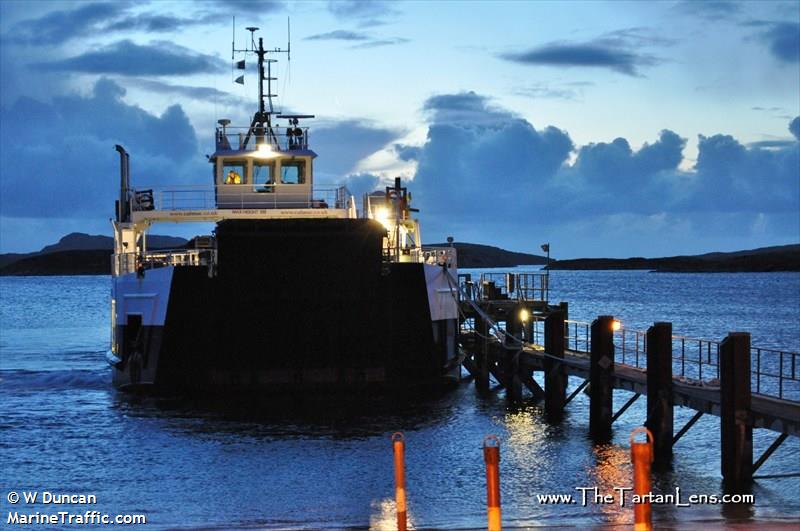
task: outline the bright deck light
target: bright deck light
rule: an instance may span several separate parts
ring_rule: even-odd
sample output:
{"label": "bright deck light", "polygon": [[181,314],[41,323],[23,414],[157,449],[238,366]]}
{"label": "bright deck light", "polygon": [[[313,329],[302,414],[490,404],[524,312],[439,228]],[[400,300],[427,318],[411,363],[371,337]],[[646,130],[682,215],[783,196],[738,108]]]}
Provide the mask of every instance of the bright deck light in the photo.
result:
{"label": "bright deck light", "polygon": [[382,224],[385,228],[389,229],[393,228],[389,218],[389,210],[385,207],[379,207],[374,210],[373,216],[375,220]]}
{"label": "bright deck light", "polygon": [[612,323],[612,329],[613,331],[617,331],[621,329],[621,322],[618,320],[613,320]]}
{"label": "bright deck light", "polygon": [[525,322],[527,322],[529,318],[529,313],[527,309],[523,308],[524,309],[521,309],[519,313],[519,317],[520,321]]}
{"label": "bright deck light", "polygon": [[259,158],[271,158],[277,156],[270,145],[266,143],[261,143],[263,144],[258,145],[255,156]]}

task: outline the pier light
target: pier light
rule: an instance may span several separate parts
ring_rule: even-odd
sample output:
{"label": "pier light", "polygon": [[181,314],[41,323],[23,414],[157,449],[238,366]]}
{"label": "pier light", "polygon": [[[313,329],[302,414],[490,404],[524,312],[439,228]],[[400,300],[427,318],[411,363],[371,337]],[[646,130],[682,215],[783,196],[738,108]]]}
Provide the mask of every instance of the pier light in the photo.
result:
{"label": "pier light", "polygon": [[621,329],[621,325],[622,326],[620,321],[615,319],[615,320],[612,321],[612,330],[614,331],[618,331]]}
{"label": "pier light", "polygon": [[528,310],[524,308],[522,308],[519,313],[519,317],[520,321],[525,322],[527,322],[530,316]]}

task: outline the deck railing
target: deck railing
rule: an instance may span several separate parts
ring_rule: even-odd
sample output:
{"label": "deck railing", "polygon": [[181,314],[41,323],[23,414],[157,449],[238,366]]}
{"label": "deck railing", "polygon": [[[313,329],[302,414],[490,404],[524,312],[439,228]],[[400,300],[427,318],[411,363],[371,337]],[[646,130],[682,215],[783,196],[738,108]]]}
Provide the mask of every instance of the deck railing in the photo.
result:
{"label": "deck railing", "polygon": [[216,151],[229,151],[256,150],[261,144],[266,144],[276,151],[308,150],[309,142],[309,132],[307,127],[299,128],[293,127],[289,129],[281,127],[273,127],[273,132],[262,131],[259,136],[255,128],[243,127],[229,127],[216,129]]}
{"label": "deck railing", "polygon": [[156,250],[143,253],[130,252],[112,255],[112,270],[115,275],[120,275],[143,271],[168,266],[208,266],[216,263],[216,249],[176,249],[174,250]]}
{"label": "deck railing", "polygon": [[159,210],[210,210],[219,208],[230,209],[261,208],[265,209],[288,208],[325,208],[348,209],[351,195],[345,186],[315,186],[310,194],[303,191],[295,193],[286,188],[294,185],[281,185],[281,190],[275,190],[274,185],[254,184],[225,184],[220,186],[187,185],[133,190],[131,202],[133,211]]}

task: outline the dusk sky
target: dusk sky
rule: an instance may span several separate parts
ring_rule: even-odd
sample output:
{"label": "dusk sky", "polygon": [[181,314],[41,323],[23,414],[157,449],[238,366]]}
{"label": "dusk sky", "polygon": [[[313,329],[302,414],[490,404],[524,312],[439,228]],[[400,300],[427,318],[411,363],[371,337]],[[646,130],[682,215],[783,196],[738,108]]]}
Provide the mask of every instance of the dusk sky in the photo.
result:
{"label": "dusk sky", "polygon": [[[458,241],[489,244],[525,252],[540,252],[539,244],[550,241],[554,257],[614,256],[659,256],[743,249],[800,242],[800,5],[797,1],[525,2],[300,2],[223,0],[196,2],[39,2],[1,0],[0,9],[0,252],[32,252],[72,231],[110,235],[118,182],[117,142],[130,151],[134,187],[212,182],[206,155],[213,152],[213,128],[220,117],[247,126],[256,106],[257,79],[250,68],[244,87],[231,82],[240,72],[231,70],[231,17],[235,15],[237,48],[249,41],[245,26],[259,26],[268,48],[287,46],[287,17],[291,17],[291,63],[277,55],[277,104],[282,110],[312,114],[310,142],[317,154],[316,183],[346,183],[357,195],[400,176],[407,180],[421,219],[424,242],[441,242],[450,234]],[[163,224],[153,233],[192,236],[186,226]]]}

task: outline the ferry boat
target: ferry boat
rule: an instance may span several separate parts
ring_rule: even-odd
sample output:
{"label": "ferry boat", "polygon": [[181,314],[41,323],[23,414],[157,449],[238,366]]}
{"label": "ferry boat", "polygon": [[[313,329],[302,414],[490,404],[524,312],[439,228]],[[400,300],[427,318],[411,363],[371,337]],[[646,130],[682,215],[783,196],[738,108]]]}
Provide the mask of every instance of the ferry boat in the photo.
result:
{"label": "ferry boat", "polygon": [[[262,37],[256,44],[250,27],[252,44],[243,52],[258,56],[259,104],[249,126],[235,128],[228,119],[219,119],[215,134],[210,183],[142,189],[132,187],[128,152],[117,144],[120,160],[120,193],[113,222],[115,244],[112,263],[111,348],[106,357],[113,368],[113,384],[120,389],[143,389],[157,392],[278,391],[385,389],[443,385],[458,378],[460,367],[456,337],[458,326],[457,286],[457,258],[454,247],[426,248],[421,245],[420,227],[407,190],[398,179],[383,190],[364,195],[360,209],[346,187],[317,185],[314,178],[315,157],[309,129],[299,123],[314,116],[281,114],[272,109],[270,54],[283,53],[279,48],[264,50]],[[159,222],[217,223],[212,234],[195,237],[186,248],[168,251],[147,249],[147,231]]]}

